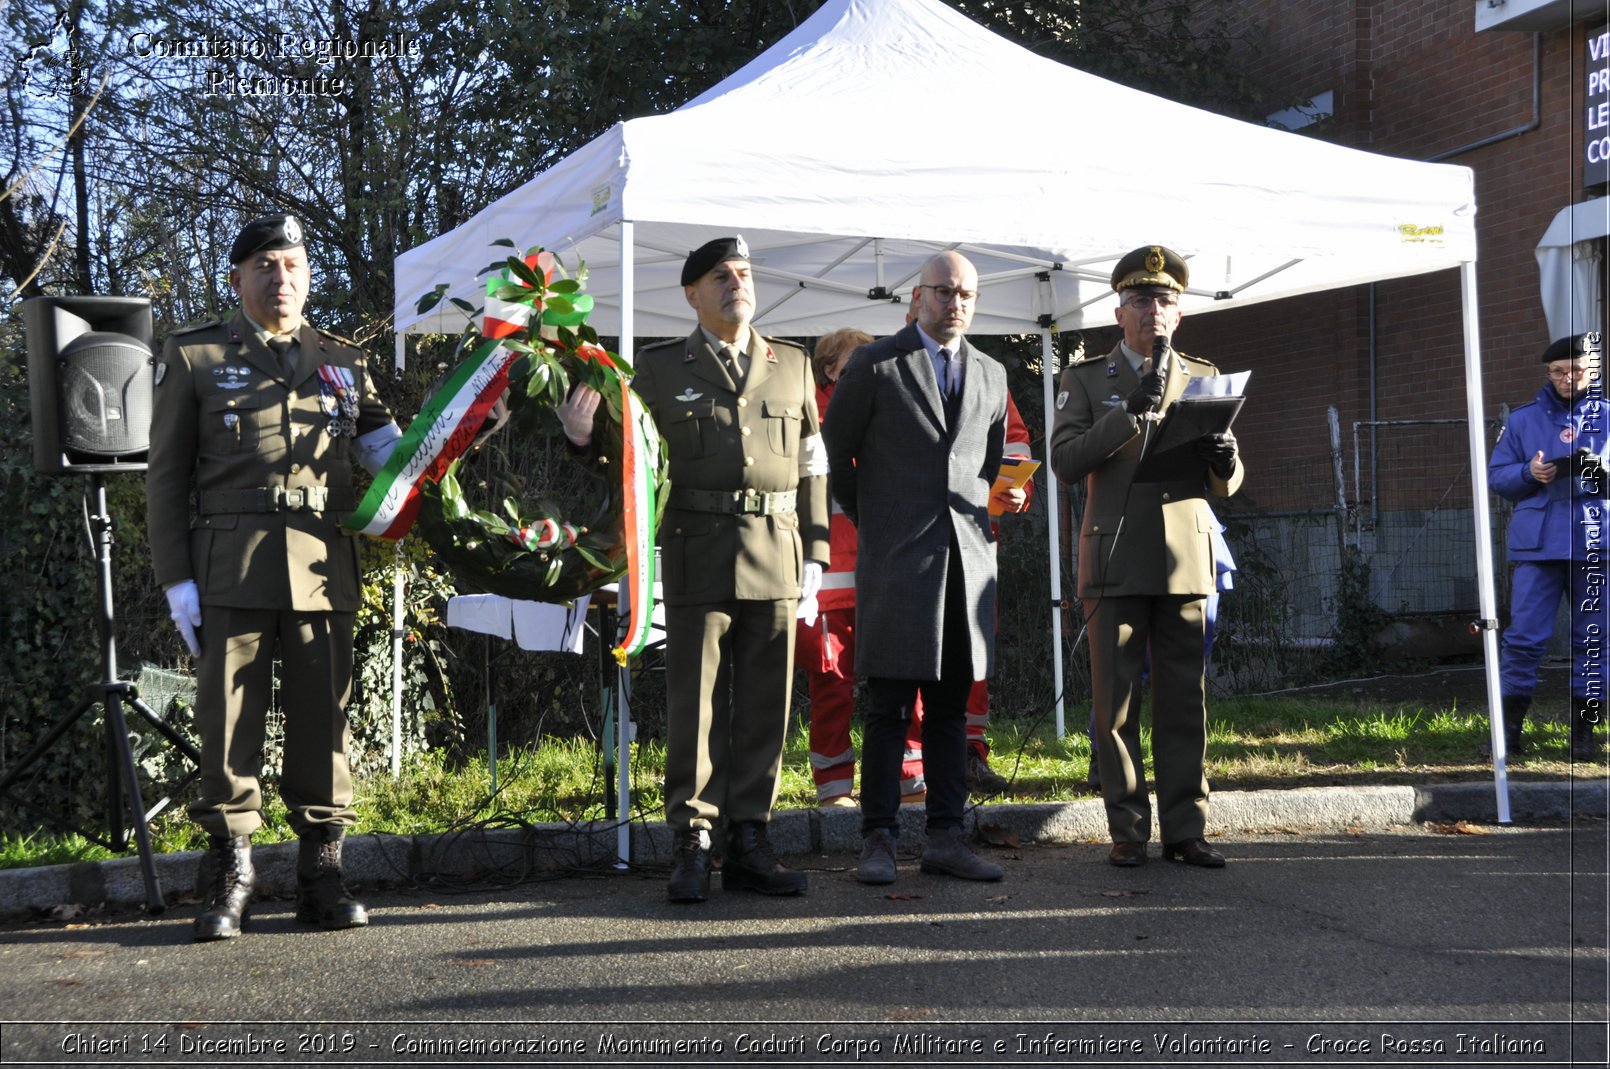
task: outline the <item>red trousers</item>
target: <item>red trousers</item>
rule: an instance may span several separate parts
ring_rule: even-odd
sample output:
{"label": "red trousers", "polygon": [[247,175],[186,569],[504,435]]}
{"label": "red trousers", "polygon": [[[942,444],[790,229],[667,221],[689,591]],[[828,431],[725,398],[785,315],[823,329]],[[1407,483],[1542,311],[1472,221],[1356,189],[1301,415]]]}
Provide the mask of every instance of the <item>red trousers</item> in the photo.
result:
{"label": "red trousers", "polygon": [[[855,643],[853,606],[822,611],[813,627],[800,623],[796,630],[796,664],[806,670],[811,709],[809,741],[810,761],[819,802],[853,792],[856,757],[849,729],[855,713],[854,666]],[[924,789],[921,745],[921,702],[919,696],[907,733],[902,767],[901,794],[910,794]],[[985,736],[988,717],[988,682],[978,680],[970,690],[966,710],[967,743],[986,758],[989,752]]]}

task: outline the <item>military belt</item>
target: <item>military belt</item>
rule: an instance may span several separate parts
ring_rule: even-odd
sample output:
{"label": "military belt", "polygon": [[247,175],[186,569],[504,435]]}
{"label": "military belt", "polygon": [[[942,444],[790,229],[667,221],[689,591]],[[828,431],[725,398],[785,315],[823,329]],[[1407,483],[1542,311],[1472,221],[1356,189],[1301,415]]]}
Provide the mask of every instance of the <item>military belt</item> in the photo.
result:
{"label": "military belt", "polygon": [[250,513],[299,512],[349,511],[355,507],[355,495],[351,488],[313,485],[290,488],[277,486],[235,490],[210,490],[199,493],[198,514],[203,515]]}
{"label": "military belt", "polygon": [[762,516],[795,511],[798,491],[759,492],[752,489],[741,491],[707,491],[673,485],[669,505],[674,508],[713,513]]}

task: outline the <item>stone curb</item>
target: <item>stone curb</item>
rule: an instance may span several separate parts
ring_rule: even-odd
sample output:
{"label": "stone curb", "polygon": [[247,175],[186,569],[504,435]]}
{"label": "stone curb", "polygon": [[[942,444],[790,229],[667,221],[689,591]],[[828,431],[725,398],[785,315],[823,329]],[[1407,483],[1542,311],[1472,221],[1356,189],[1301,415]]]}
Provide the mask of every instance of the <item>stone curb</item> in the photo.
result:
{"label": "stone curb", "polygon": [[[360,835],[346,840],[343,862],[350,882],[365,887],[475,879],[479,874],[504,883],[534,872],[614,866],[617,837],[615,826],[547,824],[422,836]],[[1420,822],[1496,821],[1496,793],[1490,783],[1417,786],[1329,787],[1216,793],[1212,799],[1211,828],[1215,835],[1381,829]],[[29,919],[62,904],[139,906],[146,900],[138,856],[109,861],[0,871],[0,920]],[[1108,838],[1103,804],[1094,799],[1063,803],[980,804],[969,812],[969,825],[997,843],[1010,836],[1024,843],[1106,843]],[[1606,817],[1610,796],[1605,780],[1510,784],[1511,822],[1522,824]],[[814,809],[779,811],[770,828],[770,840],[779,854],[850,853],[860,849],[860,813],[852,808],[822,812]],[[258,845],[253,854],[260,897],[295,894],[296,843]],[[156,876],[169,903],[195,886],[201,852],[157,855]],[[637,868],[668,867],[672,837],[664,824],[631,827],[632,857]],[[924,839],[924,814],[920,806],[902,806],[900,838],[909,849]]]}

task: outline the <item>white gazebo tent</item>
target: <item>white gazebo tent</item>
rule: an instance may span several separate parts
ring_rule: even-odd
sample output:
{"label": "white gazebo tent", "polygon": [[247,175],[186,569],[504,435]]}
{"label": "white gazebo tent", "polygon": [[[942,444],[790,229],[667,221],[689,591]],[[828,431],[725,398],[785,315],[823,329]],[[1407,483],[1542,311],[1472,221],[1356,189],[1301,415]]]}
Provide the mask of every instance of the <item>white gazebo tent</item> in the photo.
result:
{"label": "white gazebo tent", "polygon": [[[1491,709],[1498,710],[1492,559],[1489,537],[1475,284],[1474,189],[1470,169],[1379,156],[1223,117],[1126,88],[1036,55],[984,29],[936,0],[831,0],[795,30],[722,83],[672,113],[624,121],[456,228],[400,256],[396,265],[398,362],[406,333],[458,332],[466,319],[448,300],[418,314],[417,300],[438,285],[475,305],[499,239],[552,249],[568,267],[585,261],[599,333],[618,336],[629,361],[633,338],[684,335],[692,319],[677,279],[686,252],[713,236],[741,232],[750,244],[758,291],[757,325],[770,334],[808,336],[846,325],[887,334],[898,327],[922,263],[937,250],[958,248],[978,266],[981,284],[972,334],[1042,334],[1048,426],[1053,385],[1050,332],[1111,323],[1110,271],[1119,256],[1143,242],[1163,242],[1190,258],[1192,287],[1181,302],[1188,314],[1455,267],[1461,269],[1479,590]],[[1052,624],[1061,730],[1061,601],[1055,480],[1046,479],[1051,525]],[[1501,728],[1492,727],[1500,820],[1508,820]]]}
{"label": "white gazebo tent", "polygon": [[1598,242],[1610,235],[1610,197],[1600,197],[1567,206],[1556,215],[1540,240],[1535,252],[1540,272],[1540,291],[1551,340],[1597,329],[1603,321],[1604,267],[1597,250]]}

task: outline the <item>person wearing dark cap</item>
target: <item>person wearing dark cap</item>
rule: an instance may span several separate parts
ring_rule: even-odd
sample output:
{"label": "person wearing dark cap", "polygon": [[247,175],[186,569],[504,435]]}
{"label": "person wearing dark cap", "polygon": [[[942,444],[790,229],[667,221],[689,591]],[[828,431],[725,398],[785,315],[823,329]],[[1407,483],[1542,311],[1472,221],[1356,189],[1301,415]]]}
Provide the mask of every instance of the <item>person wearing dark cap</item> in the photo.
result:
{"label": "person wearing dark cap", "polygon": [[360,599],[357,541],[339,528],[356,503],[352,461],[377,472],[402,434],[374,388],[363,352],[303,320],[311,274],[301,226],[293,215],[273,215],[247,223],[231,247],[230,283],[241,303],[233,317],[179,330],[170,335],[154,368],[155,397],[147,475],[148,531],[156,579],[166,590],[171,616],[197,662],[196,728],[201,741],[200,791],[188,812],[210,837],[203,868],[202,907],[192,933],[199,942],[239,935],[254,885],[249,838],[262,824],[259,776],[275,656],[280,657],[280,704],[284,712],[284,753],[280,792],[299,840],[297,919],[330,929],[366,925],[367,913],[342,885],[341,847],[344,829],[354,822],[345,705],[352,689],[354,622]]}
{"label": "person wearing dark cap", "polygon": [[1222,867],[1225,858],[1205,842],[1209,792],[1204,767],[1206,721],[1203,653],[1206,597],[1215,592],[1214,518],[1205,497],[1233,495],[1245,476],[1235,439],[1228,433],[1203,437],[1195,447],[1200,464],[1182,465],[1178,476],[1161,481],[1136,481],[1136,470],[1160,421],[1193,378],[1218,374],[1213,364],[1176,351],[1171,343],[1182,316],[1179,300],[1189,282],[1185,259],[1165,247],[1148,244],[1121,257],[1111,276],[1122,338],[1110,352],[1073,363],[1061,376],[1050,445],[1051,469],[1065,482],[1085,481],[1087,494],[1079,545],[1078,580],[1090,651],[1096,758],[1112,841],[1109,862],[1125,868],[1145,863],[1152,818],[1140,743],[1139,698],[1143,662],[1150,647],[1152,749],[1163,857],[1202,867]]}
{"label": "person wearing dark cap", "polygon": [[1523,753],[1523,729],[1562,596],[1571,598],[1571,757],[1590,761],[1598,755],[1593,730],[1603,720],[1610,677],[1610,599],[1605,588],[1606,562],[1610,557],[1610,494],[1605,467],[1610,454],[1610,409],[1604,400],[1602,336],[1592,331],[1552,342],[1541,354],[1548,376],[1531,403],[1515,408],[1494,447],[1487,471],[1492,489],[1515,503],[1508,531],[1508,556],[1514,565],[1509,626],[1503,631],[1500,674],[1505,748],[1510,755]]}
{"label": "person wearing dark cap", "polygon": [[790,708],[797,604],[816,594],[829,553],[826,459],[819,435],[813,372],[804,350],[754,331],[755,287],[746,244],[740,236],[711,240],[688,256],[680,275],[685,297],[699,324],[688,337],[638,350],[633,388],[648,406],[665,441],[672,490],[659,532],[666,622],[667,728],[666,817],[675,839],[668,895],[673,902],[698,902],[708,895],[712,832],[725,823],[722,887],[775,895],[803,893],[808,879],[778,862],[766,835],[777,793]]}

